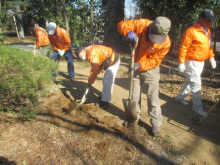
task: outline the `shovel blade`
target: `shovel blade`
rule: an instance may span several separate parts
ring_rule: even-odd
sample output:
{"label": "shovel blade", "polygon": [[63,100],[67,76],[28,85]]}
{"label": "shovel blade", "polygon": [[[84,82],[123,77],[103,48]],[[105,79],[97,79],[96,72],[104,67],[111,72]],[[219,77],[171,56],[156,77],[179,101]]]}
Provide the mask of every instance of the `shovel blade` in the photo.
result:
{"label": "shovel blade", "polygon": [[125,110],[128,120],[128,121],[133,123],[137,120],[137,116],[136,103],[128,99],[122,99]]}

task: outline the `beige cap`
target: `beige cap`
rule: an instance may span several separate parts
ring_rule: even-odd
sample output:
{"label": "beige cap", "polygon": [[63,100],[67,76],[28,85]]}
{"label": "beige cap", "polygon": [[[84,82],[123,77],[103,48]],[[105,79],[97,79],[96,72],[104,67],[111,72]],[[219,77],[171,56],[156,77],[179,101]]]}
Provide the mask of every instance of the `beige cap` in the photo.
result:
{"label": "beige cap", "polygon": [[157,44],[162,44],[165,40],[170,30],[171,25],[171,21],[167,18],[162,16],[157,17],[153,22],[152,22],[150,26],[151,26],[150,30],[149,37],[151,41]]}

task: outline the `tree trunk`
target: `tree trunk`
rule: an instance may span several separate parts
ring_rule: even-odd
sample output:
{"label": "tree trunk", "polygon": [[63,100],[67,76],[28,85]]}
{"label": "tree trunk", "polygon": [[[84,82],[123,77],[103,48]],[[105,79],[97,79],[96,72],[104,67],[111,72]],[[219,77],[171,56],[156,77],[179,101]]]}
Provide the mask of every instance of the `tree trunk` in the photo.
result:
{"label": "tree trunk", "polygon": [[93,10],[94,0],[90,0],[91,12],[91,16],[90,14],[91,20],[91,45],[94,45],[94,32],[93,19]]}
{"label": "tree trunk", "polygon": [[[22,20],[22,16],[19,12],[19,14],[17,14],[17,25],[20,38],[20,39],[24,39],[25,38],[23,24]],[[17,3],[16,6],[17,11],[21,11],[20,5],[19,1],[21,0],[16,0]]]}
{"label": "tree trunk", "polygon": [[119,34],[117,30],[117,25],[120,21],[124,20],[124,6],[125,0],[108,0],[107,5],[106,17],[105,24],[104,35],[104,39],[103,44],[107,46],[111,47],[115,50],[119,52],[126,52],[130,51],[128,44],[126,45],[124,38],[124,37]]}
{"label": "tree trunk", "polygon": [[66,10],[65,0],[62,0],[63,10],[64,19],[65,19],[66,30],[69,36],[69,26],[68,19],[67,15]]}

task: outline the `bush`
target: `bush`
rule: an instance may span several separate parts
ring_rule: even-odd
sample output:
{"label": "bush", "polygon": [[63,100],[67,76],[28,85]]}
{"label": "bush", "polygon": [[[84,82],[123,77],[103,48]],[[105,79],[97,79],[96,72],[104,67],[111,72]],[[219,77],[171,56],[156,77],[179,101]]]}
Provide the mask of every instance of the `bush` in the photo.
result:
{"label": "bush", "polygon": [[1,65],[0,66],[0,106],[5,108],[4,110],[11,108],[18,111],[22,111],[25,109],[29,109],[33,110],[35,106],[39,104],[38,100],[46,94],[47,90],[53,84],[52,75],[58,66],[53,64],[55,63],[50,59],[38,56],[33,56],[32,52],[25,51],[18,48],[4,45],[0,45],[0,53],[1,51],[0,61]]}

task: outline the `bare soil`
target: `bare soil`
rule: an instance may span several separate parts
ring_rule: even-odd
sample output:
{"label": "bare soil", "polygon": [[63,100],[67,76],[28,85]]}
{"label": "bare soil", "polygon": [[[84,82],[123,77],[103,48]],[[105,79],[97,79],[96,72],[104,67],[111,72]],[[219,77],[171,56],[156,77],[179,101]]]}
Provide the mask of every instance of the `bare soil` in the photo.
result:
{"label": "bare soil", "polygon": [[[220,106],[216,107],[200,126],[193,124],[191,119],[194,114],[191,109],[192,106],[191,95],[186,98],[190,105],[186,106],[176,103],[173,99],[178,93],[184,80],[184,75],[179,73],[177,69],[178,64],[175,56],[167,55],[163,61],[161,68],[160,93],[160,100],[163,117],[163,124],[161,128],[161,138],[153,138],[151,134],[150,118],[147,111],[147,99],[144,93],[142,93],[142,113],[140,125],[136,125],[132,128],[128,129],[122,125],[126,118],[122,98],[128,98],[129,82],[127,77],[129,58],[123,58],[115,81],[114,91],[112,95],[112,100],[108,106],[103,108],[95,107],[94,103],[100,101],[99,96],[102,90],[102,80],[104,73],[99,75],[89,94],[87,101],[80,108],[76,108],[77,103],[80,101],[86,88],[90,67],[83,65],[79,62],[74,62],[75,70],[75,81],[70,81],[68,77],[67,68],[67,63],[64,58],[60,62],[60,70],[58,78],[51,90],[51,94],[41,100],[41,104],[36,110],[37,114],[36,119],[28,122],[22,122],[10,114],[6,113],[0,113],[0,165],[17,164],[21,165],[31,164],[35,165],[44,164],[77,164],[169,164],[205,164],[216,165],[220,164],[220,135],[219,131],[220,125]],[[220,62],[217,60],[217,70],[212,70],[207,60],[202,77],[202,97],[204,105],[206,111],[215,104],[216,98],[220,92]],[[28,37],[29,41],[22,43],[33,43],[35,38]],[[10,43],[6,39],[5,44]]]}

